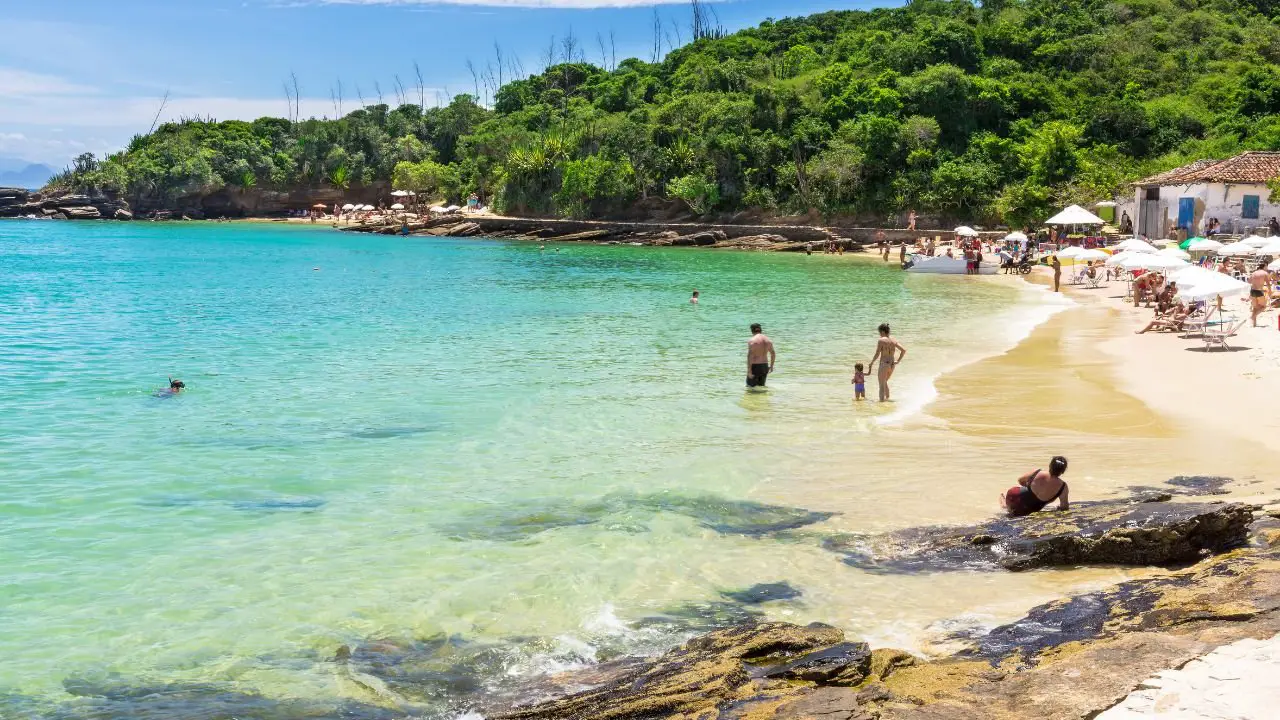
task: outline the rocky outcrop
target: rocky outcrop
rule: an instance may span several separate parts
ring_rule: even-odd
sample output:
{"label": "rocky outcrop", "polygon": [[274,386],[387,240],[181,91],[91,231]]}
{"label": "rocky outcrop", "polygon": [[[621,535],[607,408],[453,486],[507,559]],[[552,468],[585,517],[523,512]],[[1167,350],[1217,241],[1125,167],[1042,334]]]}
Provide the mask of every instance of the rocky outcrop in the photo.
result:
{"label": "rocky outcrop", "polygon": [[1165,565],[1197,561],[1209,555],[1238,547],[1244,544],[1253,509],[1239,504],[1116,501],[1073,503],[1069,512],[1044,511],[1026,518],[1000,518],[976,526],[952,528],[916,528],[875,536],[848,535],[827,539],[824,546],[844,555],[848,564],[875,572],[904,573],[974,569],[1026,570],[1035,568],[1086,564]]}
{"label": "rocky outcrop", "polygon": [[55,219],[69,219],[82,220],[108,218],[127,219],[132,217],[128,203],[120,199],[105,194],[60,194],[48,196],[15,188],[0,188],[0,217],[21,217],[29,215],[43,216]]}
{"label": "rocky outcrop", "polygon": [[102,217],[102,214],[98,208],[90,205],[83,206],[73,205],[71,206],[58,206],[59,209],[67,218],[75,220],[98,219]]}
{"label": "rocky outcrop", "polygon": [[[684,717],[697,717],[739,697],[739,691],[752,685],[754,667],[757,675],[768,675],[770,665],[784,675],[794,663],[803,663],[807,657],[813,673],[840,678],[842,671],[841,657],[847,657],[850,664],[870,666],[864,653],[840,651],[822,661],[807,654],[812,651],[837,646],[843,641],[843,633],[835,628],[819,624],[801,627],[784,623],[762,623],[713,632],[694,639],[682,646],[600,687],[565,698],[495,716],[507,720],[575,720],[589,718],[596,720]],[[798,666],[793,672],[804,673],[804,669]]]}
{"label": "rocky outcrop", "polygon": [[[814,226],[764,225],[710,225],[679,223],[667,225],[654,223],[518,218],[484,215],[450,216],[413,221],[410,225],[411,233],[434,236],[507,238],[530,241],[585,242],[771,251],[801,251],[810,243],[841,242],[846,249],[859,249],[861,245],[845,238],[838,238],[826,229]],[[402,225],[398,219],[390,218],[380,223],[351,225],[339,228],[346,231],[393,234],[401,231]]]}

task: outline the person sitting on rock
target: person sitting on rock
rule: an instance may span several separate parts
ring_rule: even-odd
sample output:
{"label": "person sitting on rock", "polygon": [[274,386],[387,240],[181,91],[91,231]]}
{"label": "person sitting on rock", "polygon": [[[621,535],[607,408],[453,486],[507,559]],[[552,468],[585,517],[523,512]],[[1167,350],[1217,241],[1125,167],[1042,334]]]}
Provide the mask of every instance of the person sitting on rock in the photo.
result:
{"label": "person sitting on rock", "polygon": [[1068,485],[1061,479],[1067,469],[1067,459],[1062,456],[1056,456],[1051,459],[1048,472],[1038,469],[1019,478],[1017,484],[1000,497],[1001,506],[1005,508],[1010,516],[1027,516],[1039,511],[1055,500],[1059,501],[1059,510],[1069,510]]}

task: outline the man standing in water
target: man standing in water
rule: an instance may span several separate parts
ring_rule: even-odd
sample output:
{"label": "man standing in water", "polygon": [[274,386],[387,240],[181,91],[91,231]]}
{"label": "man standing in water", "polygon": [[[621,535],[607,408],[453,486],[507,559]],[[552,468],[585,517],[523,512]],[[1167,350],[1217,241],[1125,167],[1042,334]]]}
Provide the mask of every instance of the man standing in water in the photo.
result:
{"label": "man standing in water", "polygon": [[752,337],[748,342],[747,365],[748,369],[746,383],[748,388],[765,387],[768,376],[773,370],[776,359],[776,354],[771,339],[762,333],[762,327],[759,323],[751,324]]}
{"label": "man standing in water", "polygon": [[1054,292],[1060,292],[1061,263],[1057,255],[1055,253],[1052,257],[1051,265],[1053,269],[1054,287]]}
{"label": "man standing in water", "polygon": [[888,383],[896,367],[906,355],[906,350],[890,334],[890,325],[886,323],[880,325],[878,329],[880,336],[877,342],[876,352],[870,362],[871,367],[876,367],[877,358],[881,362],[877,368],[877,375],[879,390],[879,402],[890,401],[890,389]]}

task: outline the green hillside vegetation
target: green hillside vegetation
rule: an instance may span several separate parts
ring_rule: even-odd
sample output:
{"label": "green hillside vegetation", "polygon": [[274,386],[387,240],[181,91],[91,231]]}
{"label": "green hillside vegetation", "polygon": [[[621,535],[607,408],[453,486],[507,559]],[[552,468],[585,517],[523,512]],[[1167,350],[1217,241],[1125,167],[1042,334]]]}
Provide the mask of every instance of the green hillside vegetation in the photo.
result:
{"label": "green hillside vegetation", "polygon": [[1280,148],[1280,26],[1269,16],[1280,4],[1234,0],[992,0],[979,6],[964,1],[920,0],[897,10],[841,11],[770,22],[723,37],[702,37],[654,63],[629,58],[607,72],[569,49],[545,72],[502,85],[488,109],[466,94],[439,108],[368,106],[335,120],[186,121],[161,127],[101,162],[87,155],[54,182],[66,188],[113,190],[140,207],[165,206],[228,186],[243,188],[349,187],[383,181],[456,200],[476,191],[504,212],[593,217],[621,213],[647,197],[679,199],[697,214],[752,209],[780,213],[817,212],[882,221],[911,209],[947,217],[1023,224],[1065,204],[1107,198],[1134,178],[1203,157],[1223,157],[1248,148]]}

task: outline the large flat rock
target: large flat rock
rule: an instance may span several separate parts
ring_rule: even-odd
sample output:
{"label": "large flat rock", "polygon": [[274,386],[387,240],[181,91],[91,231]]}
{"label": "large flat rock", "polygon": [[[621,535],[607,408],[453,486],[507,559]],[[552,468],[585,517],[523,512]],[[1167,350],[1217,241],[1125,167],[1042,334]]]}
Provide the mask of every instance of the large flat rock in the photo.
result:
{"label": "large flat rock", "polygon": [[979,525],[964,527],[921,527],[880,535],[846,535],[828,539],[824,546],[844,555],[848,564],[874,572],[907,573],[975,569],[1027,570],[1035,568],[1092,564],[1119,565],[1168,565],[1198,561],[1209,555],[1242,546],[1253,516],[1251,506],[1218,503],[1116,500],[1073,504],[1068,512],[1048,510],[1023,518],[1002,517]]}
{"label": "large flat rock", "polygon": [[[857,668],[870,662],[864,647],[840,646],[844,634],[836,628],[819,624],[802,627],[784,623],[756,623],[714,632],[700,637],[597,688],[549,702],[495,716],[497,720],[641,720],[647,718],[697,717],[737,698],[741,690],[754,686],[752,668],[769,667],[754,674],[777,673],[779,678],[841,677],[850,672],[860,678]],[[809,653],[829,649],[833,651],[819,657]]]}

